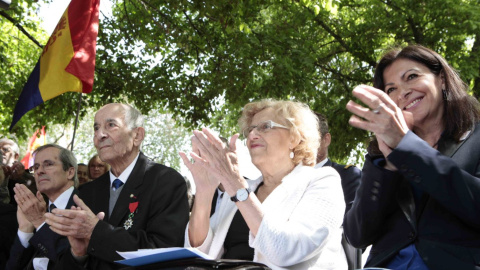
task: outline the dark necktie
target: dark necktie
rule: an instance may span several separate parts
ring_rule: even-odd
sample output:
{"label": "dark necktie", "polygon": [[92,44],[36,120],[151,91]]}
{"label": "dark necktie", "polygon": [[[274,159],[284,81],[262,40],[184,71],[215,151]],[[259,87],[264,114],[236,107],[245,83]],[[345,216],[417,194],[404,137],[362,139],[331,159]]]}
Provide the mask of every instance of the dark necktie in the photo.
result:
{"label": "dark necktie", "polygon": [[54,210],[52,209],[58,208],[52,203],[49,207],[49,211],[50,213]]}
{"label": "dark necktie", "polygon": [[112,184],[113,189],[114,191],[121,187],[124,183],[120,180],[119,179],[115,179]]}

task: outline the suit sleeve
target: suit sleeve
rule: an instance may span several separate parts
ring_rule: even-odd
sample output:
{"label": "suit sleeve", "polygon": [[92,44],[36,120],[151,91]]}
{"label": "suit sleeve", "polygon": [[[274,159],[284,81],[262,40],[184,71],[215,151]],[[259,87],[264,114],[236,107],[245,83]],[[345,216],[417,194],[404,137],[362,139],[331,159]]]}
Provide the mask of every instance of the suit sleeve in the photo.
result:
{"label": "suit sleeve", "polygon": [[[462,145],[455,155],[460,155],[474,164],[473,175],[461,169],[455,161],[432,148],[424,141],[412,132],[408,132],[397,147],[388,157],[388,158],[399,170],[403,177],[407,180],[414,186],[427,193],[432,197],[440,204],[466,223],[480,229],[480,184],[480,172],[478,154],[478,149],[469,147],[477,147],[478,143],[471,143]],[[472,137],[471,140],[477,139]]]}
{"label": "suit sleeve", "polygon": [[34,250],[32,246],[31,245],[27,248],[26,248],[21,244],[20,240],[17,235],[16,237],[10,251],[10,255],[6,265],[6,270],[23,269],[27,266],[30,260],[33,256],[34,254]]}
{"label": "suit sleeve", "polygon": [[[168,168],[156,175],[155,181],[142,184],[147,185],[143,191],[137,195],[139,203],[138,219],[133,218],[133,227],[127,230],[122,227],[115,227],[104,221],[99,221],[93,231],[88,248],[88,254],[102,260],[112,262],[116,260],[122,259],[115,251],[130,251],[149,248],[182,247],[184,243],[184,233],[186,225],[188,221],[189,209],[186,184],[184,179],[179,173],[172,169]],[[145,173],[145,179],[151,178],[151,174]],[[148,198],[140,199],[143,196]]]}
{"label": "suit sleeve", "polygon": [[59,235],[52,231],[46,223],[38,232],[36,232],[29,242],[30,242],[31,246],[35,247],[41,255],[39,256],[46,256],[49,260],[56,261],[58,254],[62,253],[62,252],[70,247],[69,243],[67,238]]}
{"label": "suit sleeve", "polygon": [[356,192],[355,199],[351,207],[345,215],[344,224],[344,232],[347,238],[352,245],[358,248],[364,248],[373,243],[378,235],[384,228],[384,219],[397,209],[395,198],[395,194],[400,186],[402,179],[401,174],[383,169],[373,164],[371,157],[367,155],[363,169],[361,181],[360,185]]}
{"label": "suit sleeve", "polygon": [[56,262],[59,255],[64,251],[69,248],[69,244],[67,238],[59,235],[50,230],[49,226],[46,224],[38,231],[37,231],[29,241],[30,245],[28,248],[23,247],[17,235],[11,250],[11,255],[6,269],[24,269],[33,257],[46,257],[53,262]]}

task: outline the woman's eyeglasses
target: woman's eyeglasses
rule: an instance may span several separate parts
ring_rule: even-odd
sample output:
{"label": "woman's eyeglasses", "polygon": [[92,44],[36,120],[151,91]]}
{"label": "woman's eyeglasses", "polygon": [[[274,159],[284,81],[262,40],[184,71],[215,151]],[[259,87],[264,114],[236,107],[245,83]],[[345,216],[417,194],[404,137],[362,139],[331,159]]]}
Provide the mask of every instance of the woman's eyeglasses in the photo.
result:
{"label": "woman's eyeglasses", "polygon": [[250,126],[242,131],[244,138],[247,138],[250,133],[255,129],[258,133],[264,133],[275,127],[287,129],[289,129],[289,128],[283,125],[276,123],[275,122],[271,120],[267,120],[267,121],[262,122],[257,125]]}

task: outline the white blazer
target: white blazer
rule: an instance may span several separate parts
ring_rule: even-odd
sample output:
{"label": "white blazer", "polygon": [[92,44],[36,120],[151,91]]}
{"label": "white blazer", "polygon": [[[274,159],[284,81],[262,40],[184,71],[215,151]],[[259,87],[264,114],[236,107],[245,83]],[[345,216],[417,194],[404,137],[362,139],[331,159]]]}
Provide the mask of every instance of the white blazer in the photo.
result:
{"label": "white blazer", "polygon": [[[250,232],[249,245],[255,250],[254,261],[263,263],[273,269],[339,269],[343,270],[348,268],[345,255],[341,245],[342,224],[345,207],[341,185],[340,176],[331,166],[319,169],[298,164],[291,173],[284,177],[281,184],[268,196],[262,204],[263,218],[255,238]],[[210,228],[204,243],[197,248],[201,251],[217,259],[221,258],[223,254],[223,246],[226,235],[237,208],[235,204],[228,197],[223,199],[210,220]],[[255,180],[249,180],[248,184],[253,191],[263,181],[261,177]],[[185,234],[185,247],[191,247],[189,240],[188,225]]]}

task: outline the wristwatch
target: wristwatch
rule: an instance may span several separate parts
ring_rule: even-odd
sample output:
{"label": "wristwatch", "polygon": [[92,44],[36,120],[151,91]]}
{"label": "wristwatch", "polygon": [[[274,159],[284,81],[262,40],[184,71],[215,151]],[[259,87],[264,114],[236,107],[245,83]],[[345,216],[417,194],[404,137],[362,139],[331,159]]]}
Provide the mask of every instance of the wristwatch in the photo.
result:
{"label": "wristwatch", "polygon": [[235,196],[232,196],[231,199],[233,202],[244,201],[248,198],[249,194],[252,191],[248,188],[241,188],[243,189],[238,189]]}

